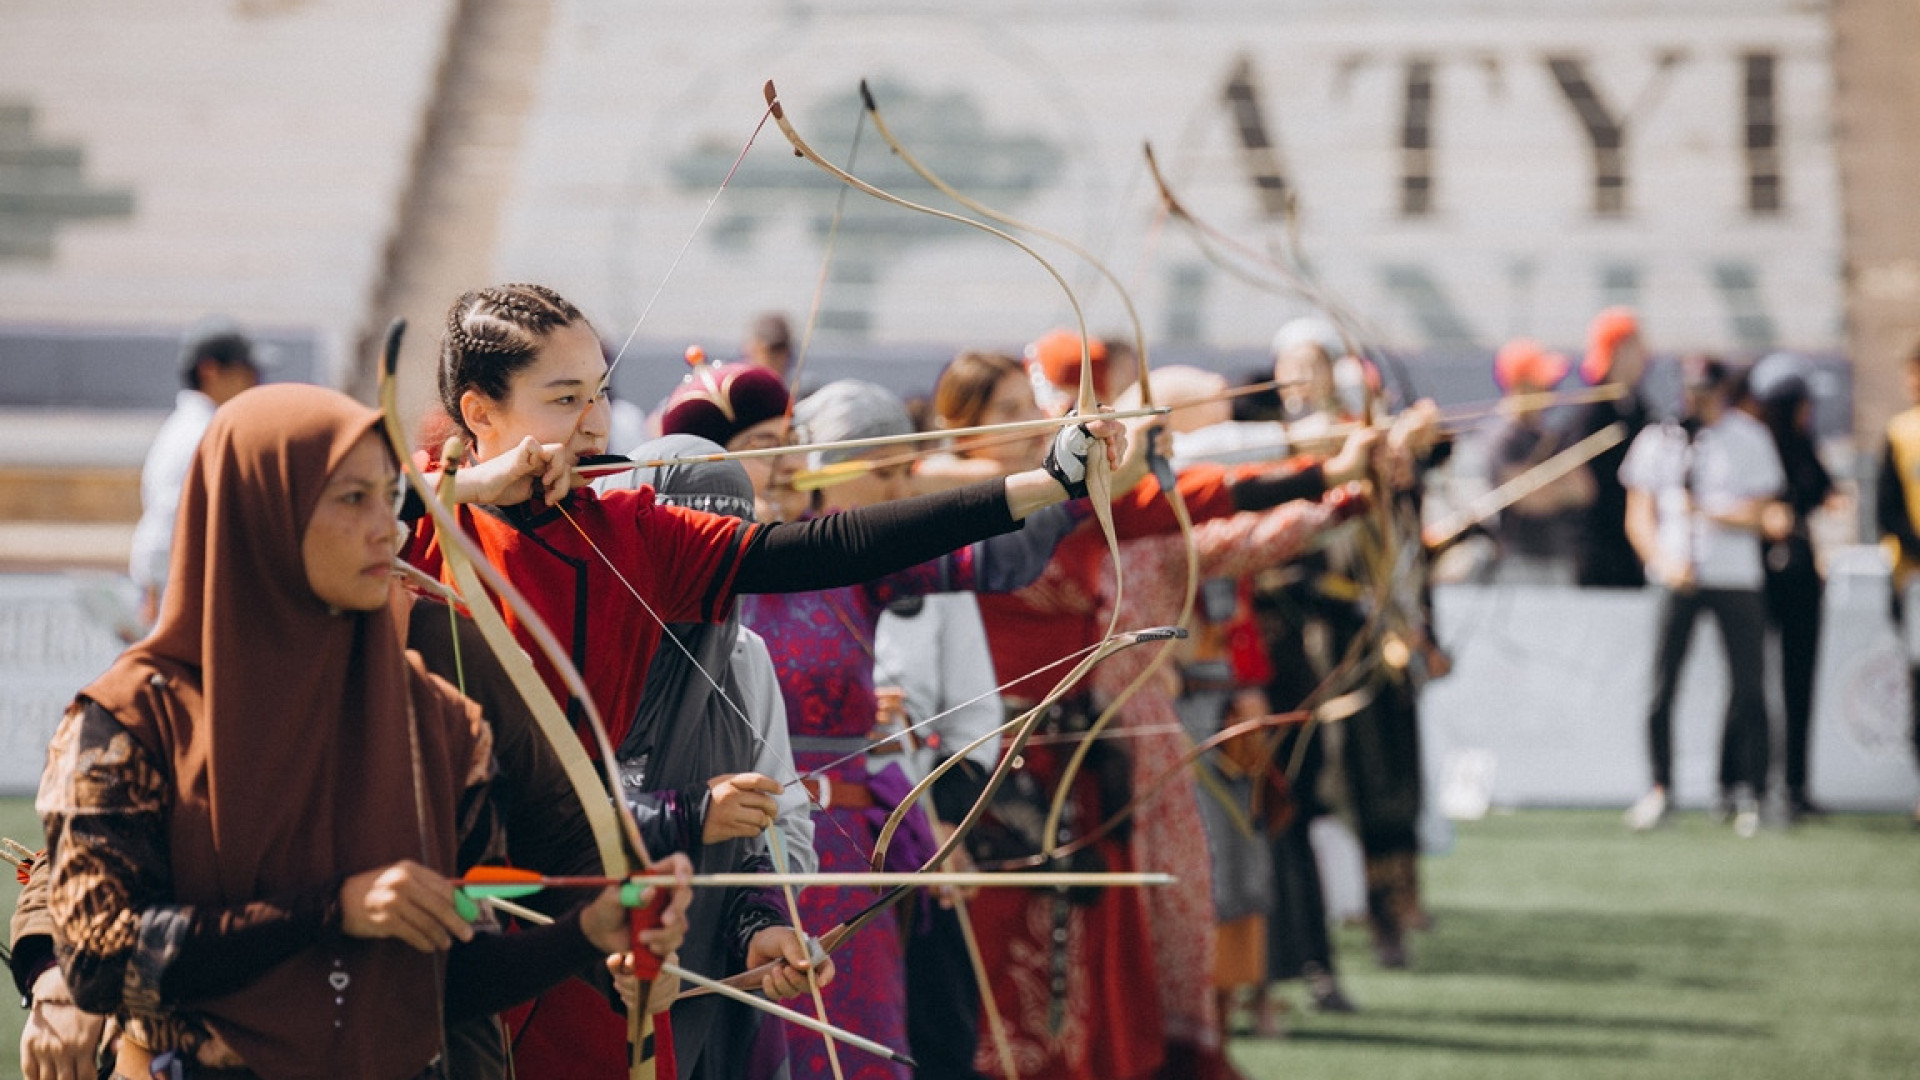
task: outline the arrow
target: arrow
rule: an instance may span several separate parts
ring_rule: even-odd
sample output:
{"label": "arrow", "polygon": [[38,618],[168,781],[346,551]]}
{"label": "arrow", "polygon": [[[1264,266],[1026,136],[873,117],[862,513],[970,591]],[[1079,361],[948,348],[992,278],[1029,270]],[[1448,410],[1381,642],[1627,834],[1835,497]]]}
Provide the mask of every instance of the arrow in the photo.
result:
{"label": "arrow", "polygon": [[[872,1040],[833,1026],[744,990],[690,971],[672,962],[662,961],[661,970],[689,984],[739,1002],[879,1057],[917,1069],[917,1062],[907,1055]],[[489,904],[532,923],[549,926],[554,920],[545,914],[493,895],[485,898]],[[813,954],[823,960],[825,955],[814,941]]]}
{"label": "arrow", "polygon": [[[776,885],[867,887],[878,888],[925,886],[1043,888],[1095,886],[1162,886],[1174,883],[1173,875],[1156,872],[1062,872],[1044,871],[1009,873],[973,872],[879,872],[841,873],[724,873],[693,875],[687,882],[694,887],[753,888]],[[476,867],[455,883],[458,897],[466,897],[469,907],[460,912],[469,919],[472,900],[526,897],[546,889],[601,888],[617,886],[630,892],[621,899],[630,907],[639,904],[641,891],[652,885],[672,885],[677,879],[670,875],[644,874],[623,878],[592,876],[545,876],[513,867]]]}

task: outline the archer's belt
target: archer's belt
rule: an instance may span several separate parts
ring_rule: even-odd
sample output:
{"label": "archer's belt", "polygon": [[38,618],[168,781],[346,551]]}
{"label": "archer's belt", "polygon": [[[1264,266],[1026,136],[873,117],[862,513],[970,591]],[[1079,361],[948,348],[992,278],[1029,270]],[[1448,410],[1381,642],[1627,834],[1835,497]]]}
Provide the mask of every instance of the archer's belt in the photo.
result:
{"label": "archer's belt", "polygon": [[847,810],[862,810],[874,808],[878,803],[869,787],[857,782],[834,780],[824,775],[804,778],[802,782],[812,801],[820,809],[840,808]]}
{"label": "archer's belt", "polygon": [[866,756],[885,756],[903,753],[909,747],[910,737],[896,735],[891,741],[876,745],[874,740],[886,737],[889,733],[877,730],[868,736],[794,736],[790,738],[790,747],[795,754],[806,753],[830,754],[836,757],[843,757],[863,752]]}
{"label": "archer's belt", "polygon": [[113,1074],[114,1080],[257,1080],[257,1075],[248,1069],[213,1068],[196,1064],[185,1052],[175,1051],[156,1055],[146,1048],[124,1037],[116,1041],[116,1056]]}

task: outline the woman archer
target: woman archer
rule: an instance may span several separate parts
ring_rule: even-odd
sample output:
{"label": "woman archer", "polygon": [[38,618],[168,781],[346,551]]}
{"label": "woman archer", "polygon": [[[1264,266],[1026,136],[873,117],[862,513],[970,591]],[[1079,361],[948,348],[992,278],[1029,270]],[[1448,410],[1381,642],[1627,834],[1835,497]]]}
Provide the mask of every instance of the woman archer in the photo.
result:
{"label": "woman archer", "polygon": [[[473,460],[457,473],[455,492],[463,517],[490,561],[516,583],[560,635],[610,723],[615,746],[637,710],[648,666],[668,623],[718,621],[737,594],[809,591],[848,585],[919,563],[986,537],[1014,530],[1031,513],[1064,500],[1085,478],[1087,453],[1102,441],[1111,464],[1125,451],[1124,430],[1112,420],[1067,427],[1053,440],[1044,467],[934,495],[803,523],[759,524],[658,503],[650,488],[599,493],[576,485],[575,460],[606,450],[609,410],[602,390],[608,368],[597,336],[580,311],[551,289],[522,283],[475,290],[460,297],[448,312],[438,374],[441,406],[471,441]],[[534,1078],[605,1073],[602,1066],[624,1055],[624,1026],[595,995],[577,994],[557,1008],[538,1006],[533,1022],[520,1030],[516,1049],[522,1074]],[[768,928],[749,947],[749,967],[784,959],[792,970],[767,975],[767,991],[792,993],[791,976],[808,961],[798,937]],[[406,557],[432,574],[444,569],[431,523],[421,522]],[[569,696],[552,671],[542,671],[558,701]]]}
{"label": "woman archer", "polygon": [[[477,708],[401,648],[402,614],[391,606],[390,567],[396,470],[375,413],[330,390],[284,384],[247,391],[218,412],[203,441],[183,494],[168,590],[157,629],[79,694],[54,737],[37,804],[48,837],[53,944],[66,982],[82,1009],[123,1015],[115,1072],[127,1076],[405,1078],[437,1074],[443,1016],[486,1015],[627,944],[624,912],[613,889],[543,933],[480,936],[457,911],[451,878],[463,856],[494,846],[487,792],[491,745]],[[681,888],[662,930],[641,939],[662,954],[678,944],[687,890]]]}

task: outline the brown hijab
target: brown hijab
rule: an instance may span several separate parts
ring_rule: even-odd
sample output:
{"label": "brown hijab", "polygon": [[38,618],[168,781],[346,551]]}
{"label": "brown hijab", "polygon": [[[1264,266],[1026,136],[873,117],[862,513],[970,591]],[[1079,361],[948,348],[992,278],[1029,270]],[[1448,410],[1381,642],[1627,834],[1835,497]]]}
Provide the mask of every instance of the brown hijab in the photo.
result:
{"label": "brown hijab", "polygon": [[[329,389],[286,384],[247,390],[215,413],[182,493],[164,603],[157,628],[81,694],[107,709],[168,768],[171,779],[170,850],[175,901],[224,907],[331,887],[351,875],[407,858],[453,873],[456,803],[469,775],[479,714],[403,650],[395,619],[388,611],[335,613],[309,589],[301,539],[329,476],[360,439],[377,428],[380,415]],[[391,940],[354,940],[334,931],[231,996],[184,1003],[264,1077],[410,1077],[422,1071],[441,1046],[440,981],[435,959]],[[418,731],[420,767],[416,776],[410,727]]]}

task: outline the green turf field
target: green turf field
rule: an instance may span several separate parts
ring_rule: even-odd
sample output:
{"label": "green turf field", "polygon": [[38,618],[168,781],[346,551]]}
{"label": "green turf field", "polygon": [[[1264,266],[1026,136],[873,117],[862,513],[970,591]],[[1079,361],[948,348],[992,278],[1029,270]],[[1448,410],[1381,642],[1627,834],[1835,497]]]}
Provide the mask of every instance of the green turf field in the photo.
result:
{"label": "green turf field", "polygon": [[1456,850],[1423,863],[1436,930],[1413,940],[1413,970],[1399,974],[1378,971],[1363,933],[1344,933],[1339,942],[1349,992],[1364,1011],[1348,1018],[1293,1011],[1290,1039],[1236,1042],[1236,1058],[1249,1076],[1333,1078],[1690,1078],[1920,1077],[1920,837],[1903,817],[1842,817],[1744,841],[1693,813],[1650,835],[1630,836],[1612,812],[1532,812],[1499,816],[1460,829]]}
{"label": "green turf field", "polygon": [[[1920,1076],[1920,835],[1901,817],[1845,817],[1743,842],[1692,814],[1649,836],[1628,836],[1614,812],[1527,812],[1461,827],[1456,850],[1423,865],[1437,929],[1413,940],[1414,968],[1401,974],[1376,971],[1363,934],[1343,931],[1340,941],[1346,987],[1364,1011],[1352,1017],[1330,1017],[1294,1010],[1288,1040],[1236,1042],[1235,1056],[1250,1078],[1496,1080],[1507,1077],[1778,1080]],[[18,1078],[17,1043],[22,1014],[11,996],[0,1008],[0,1078]],[[36,832],[27,800],[0,800],[0,835],[28,838]]]}

